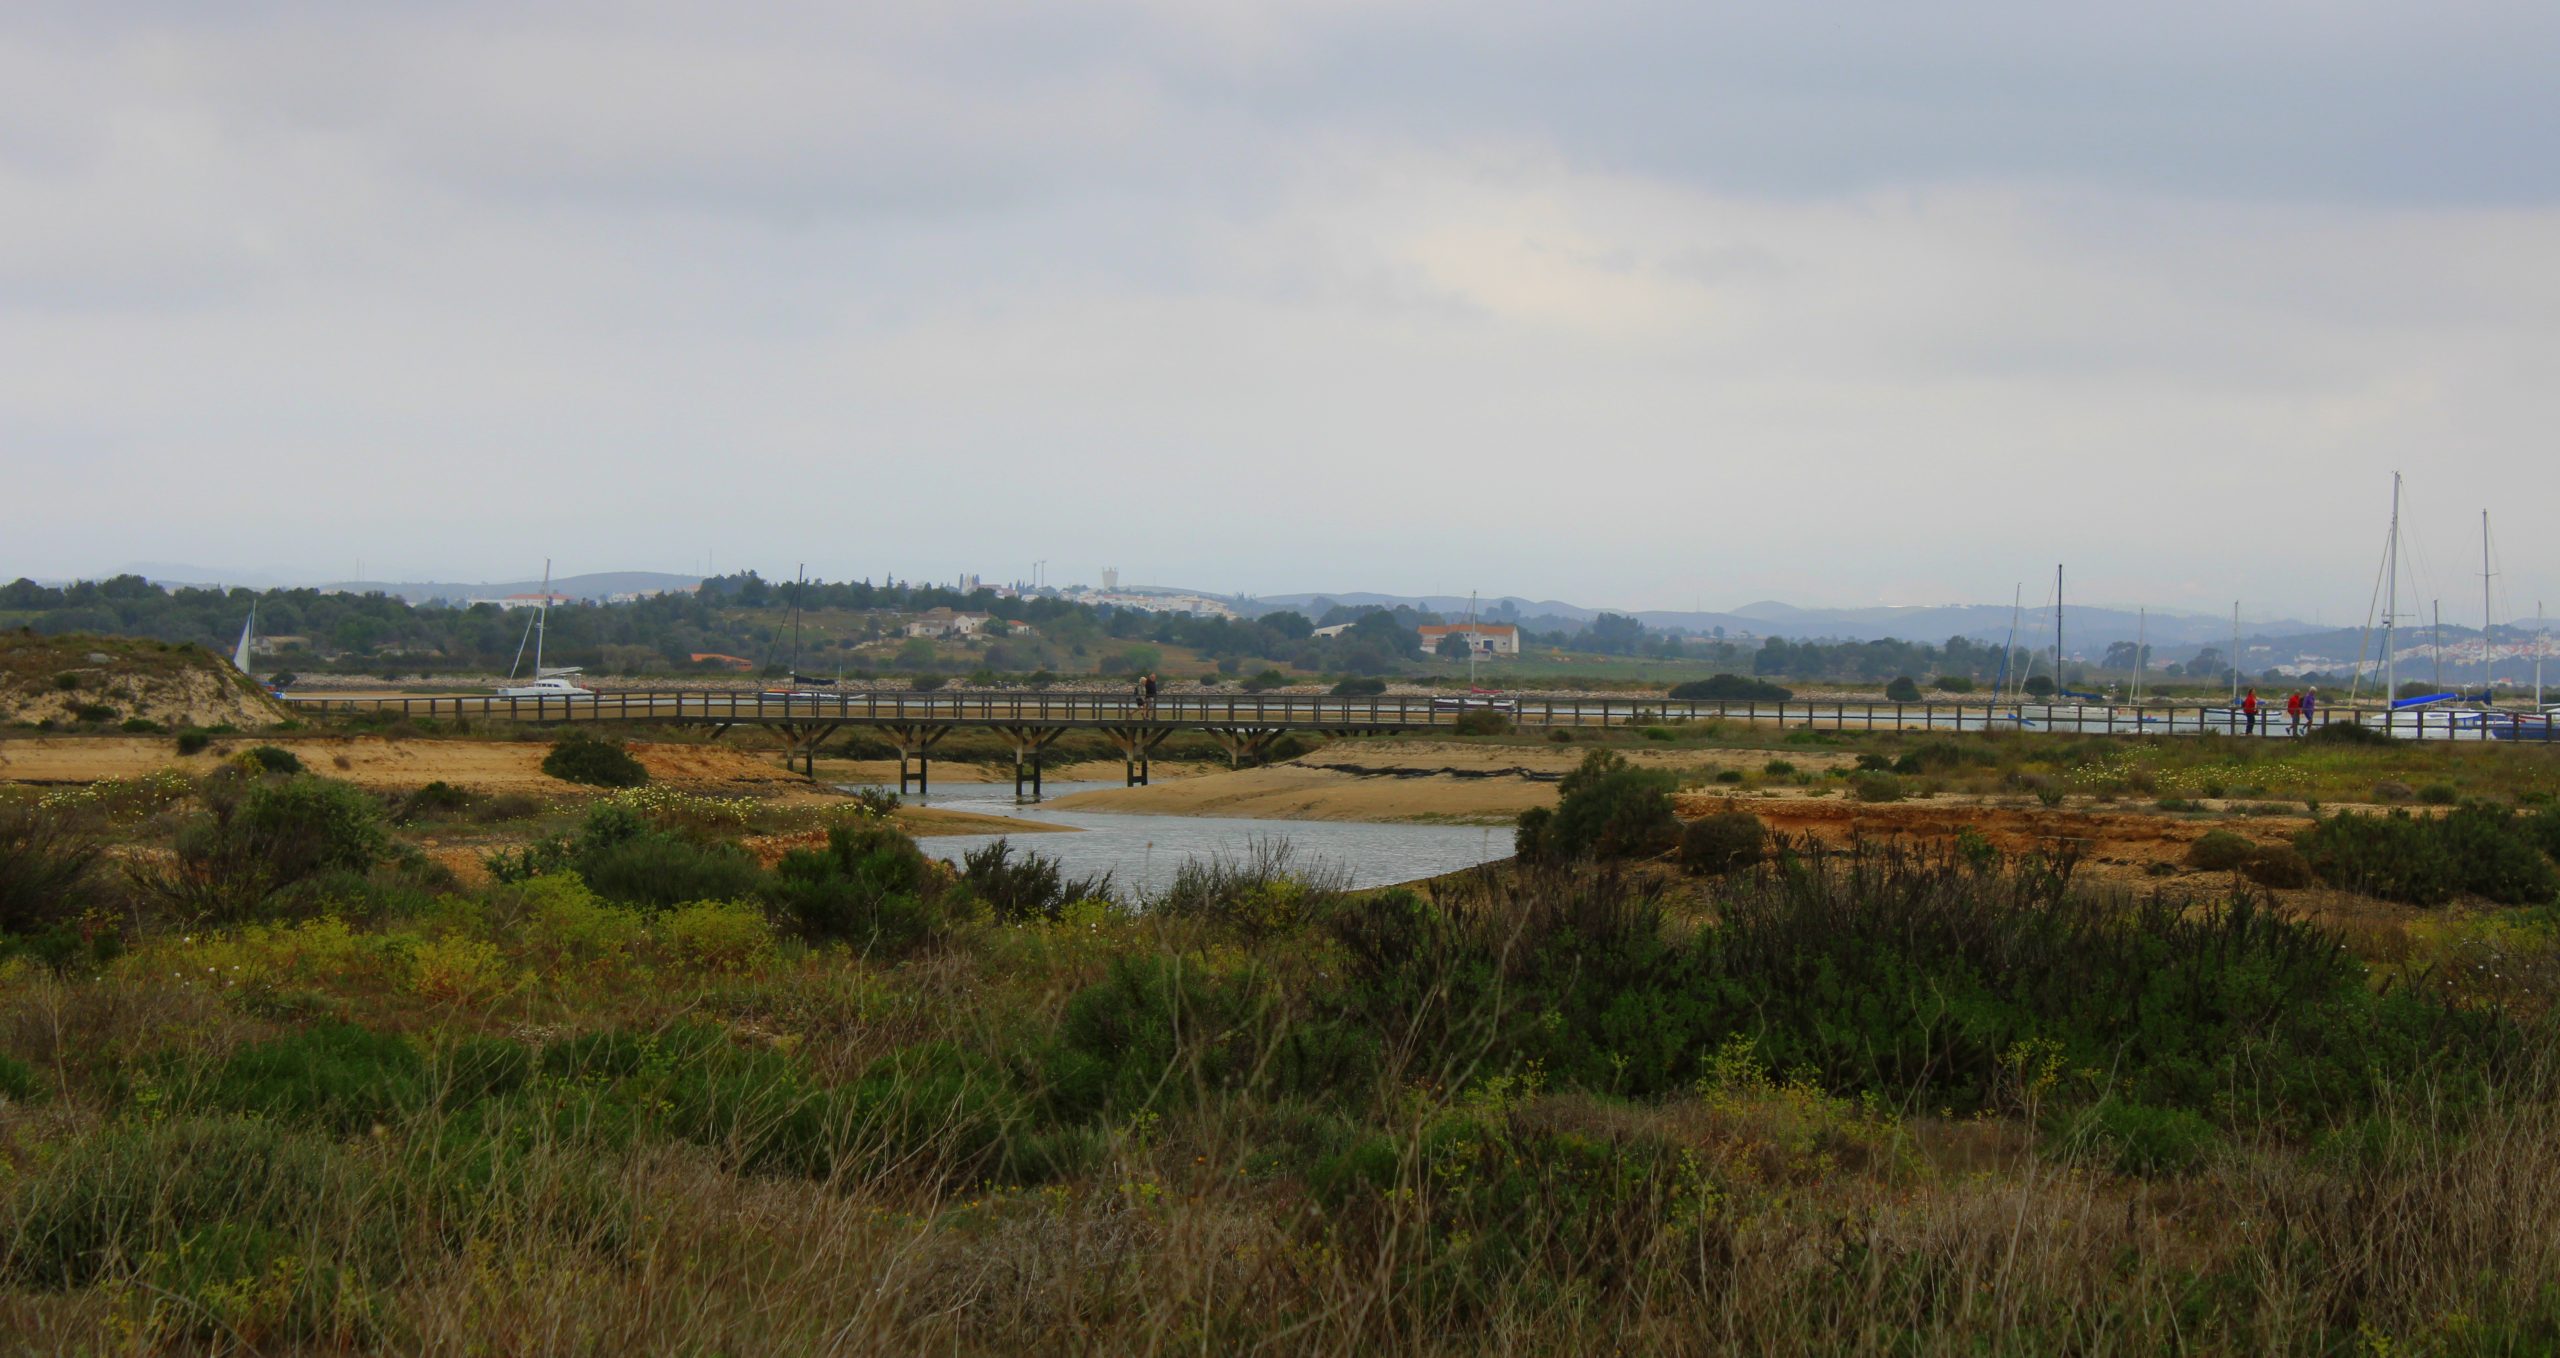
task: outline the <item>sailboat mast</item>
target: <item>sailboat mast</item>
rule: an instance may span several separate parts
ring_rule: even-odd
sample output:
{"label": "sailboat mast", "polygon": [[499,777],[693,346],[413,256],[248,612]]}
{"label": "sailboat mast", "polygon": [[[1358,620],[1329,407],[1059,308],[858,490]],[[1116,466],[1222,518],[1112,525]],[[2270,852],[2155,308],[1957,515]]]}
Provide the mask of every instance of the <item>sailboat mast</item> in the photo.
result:
{"label": "sailboat mast", "polygon": [[789,668],[792,682],[797,683],[799,676],[798,662],[800,658],[802,634],[801,625],[806,576],[805,563],[799,563],[795,588],[793,615],[793,650]]}
{"label": "sailboat mast", "polygon": [[2131,685],[2132,702],[2138,705],[2141,699],[2146,666],[2147,636],[2147,606],[2143,606],[2138,614],[2137,644],[2134,656],[2134,673]]}
{"label": "sailboat mast", "polygon": [[2064,620],[2063,603],[2064,573],[2062,564],[2058,563],[2056,570],[2056,593],[2055,598],[2053,675],[2056,694],[2061,694],[2063,682],[2063,624]]}
{"label": "sailboat mast", "polygon": [[1995,697],[2006,700],[2009,685],[2009,670],[2015,656],[2015,644],[2022,603],[2022,582],[2013,583],[2013,613],[2002,655],[2001,665],[1995,684]]}
{"label": "sailboat mast", "polygon": [[2482,513],[2483,615],[2481,654],[2483,670],[2482,680],[2484,693],[2490,693],[2494,702],[2490,635],[2490,627],[2492,615],[2491,590],[2491,563],[2489,529],[2489,513],[2485,508]]}
{"label": "sailboat mast", "polygon": [[2240,699],[2240,663],[2241,659],[2240,642],[2239,602],[2235,600],[2233,608],[2232,635],[2232,649],[2230,661],[2232,679],[2231,700],[2236,705]]}
{"label": "sailboat mast", "polygon": [[2401,474],[2395,471],[2392,483],[2392,503],[2386,551],[2386,596],[2383,633],[2383,655],[2385,687],[2386,730],[2390,723],[2390,705],[2397,697],[2395,635],[2398,564],[2400,492]]}
{"label": "sailboat mast", "polygon": [[2439,693],[2443,691],[2442,668],[2441,599],[2433,601],[2431,649],[2433,653],[2434,667],[2433,687]]}
{"label": "sailboat mast", "polygon": [[1471,590],[1467,650],[1469,660],[1468,679],[1470,690],[1474,689],[1476,682],[1476,660],[1478,643],[1477,626],[1477,593]]}
{"label": "sailboat mast", "polygon": [[539,602],[535,627],[535,668],[533,678],[537,682],[542,678],[544,641],[547,631],[547,611],[550,594],[551,560],[546,557],[541,598]]}

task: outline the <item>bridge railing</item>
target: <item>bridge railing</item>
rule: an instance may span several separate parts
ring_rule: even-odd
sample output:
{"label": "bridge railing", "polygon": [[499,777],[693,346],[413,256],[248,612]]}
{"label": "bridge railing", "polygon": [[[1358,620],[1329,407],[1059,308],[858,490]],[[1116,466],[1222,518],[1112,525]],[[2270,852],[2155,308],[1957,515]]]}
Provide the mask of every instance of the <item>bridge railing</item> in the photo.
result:
{"label": "bridge railing", "polygon": [[[592,697],[460,695],[290,698],[295,709],[321,715],[391,714],[408,719],[470,718],[545,723],[578,721],[724,723],[836,722],[1051,726],[1169,725],[1173,726],[1398,731],[1452,728],[1470,712],[1492,711],[1525,726],[1593,728],[1666,725],[1713,720],[1849,731],[2058,731],[2086,735],[2163,734],[2284,738],[2298,733],[2282,712],[2262,710],[2254,726],[2228,705],[2132,706],[2106,704],[1679,700],[1633,697],[1465,699],[1424,695],[1338,696],[1166,694],[1147,704],[1125,694],[1000,691],[852,691],[830,694],[698,690],[597,692]],[[2529,711],[2321,708],[2309,726],[2348,723],[2380,728],[2402,738],[2555,741],[2553,716]]]}

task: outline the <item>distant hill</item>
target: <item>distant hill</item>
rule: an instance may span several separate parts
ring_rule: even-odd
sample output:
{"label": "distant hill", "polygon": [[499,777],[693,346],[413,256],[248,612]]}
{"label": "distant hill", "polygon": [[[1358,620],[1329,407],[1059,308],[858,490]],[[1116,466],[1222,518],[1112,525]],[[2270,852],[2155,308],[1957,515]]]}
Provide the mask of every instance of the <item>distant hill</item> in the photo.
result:
{"label": "distant hill", "polygon": [[[135,563],[125,569],[162,586],[223,586],[259,589],[319,588],[360,594],[378,592],[415,604],[462,601],[538,593],[542,587],[541,579],[489,582],[346,580],[324,581],[253,571],[223,571],[180,563]],[[642,571],[611,571],[555,578],[550,584],[554,593],[568,598],[601,601],[617,595],[693,590],[703,578],[697,575]]]}
{"label": "distant hill", "polygon": [[[350,581],[334,582],[326,587],[357,593],[380,592],[413,603],[467,601],[541,592],[543,581],[537,579],[483,583]],[[595,573],[554,578],[549,584],[553,593],[564,597],[600,601],[619,595],[689,591],[700,585],[701,576],[639,571]]]}
{"label": "distant hill", "polygon": [[[1586,623],[1604,611],[1623,612],[1651,629],[1783,637],[1788,639],[1873,640],[1888,638],[1936,643],[1957,635],[1997,644],[2008,636],[2013,612],[2009,605],[1881,606],[1857,608],[1806,608],[1763,599],[1728,611],[1607,610],[1557,601],[1503,597],[1477,600],[1478,613],[1487,618],[1556,619]],[[2144,635],[2158,655],[2210,645],[2228,648],[2231,625],[2227,617],[2166,610],[2150,611],[2147,621],[2135,610],[2067,604],[2064,611],[2065,642],[2071,652],[2102,652],[2107,645]],[[1395,595],[1355,592],[1261,596],[1246,606],[1254,614],[1284,608],[1320,612],[1328,603],[1355,606],[1409,606],[1447,615],[1463,614],[1469,603],[1464,597]],[[2309,624],[2288,619],[2249,621],[2244,630],[2261,639],[2314,631]],[[2037,637],[2049,637],[2050,617],[2030,607],[2018,617],[2020,645],[2035,646]]]}

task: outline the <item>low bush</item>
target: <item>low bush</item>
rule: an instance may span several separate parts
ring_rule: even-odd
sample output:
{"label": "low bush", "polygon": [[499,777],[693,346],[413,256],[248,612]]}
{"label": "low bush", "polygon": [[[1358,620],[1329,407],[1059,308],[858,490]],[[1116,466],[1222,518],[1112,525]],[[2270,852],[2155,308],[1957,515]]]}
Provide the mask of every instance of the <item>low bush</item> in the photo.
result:
{"label": "low bush", "polygon": [[117,709],[109,705],[92,703],[79,703],[71,706],[70,715],[76,721],[86,723],[103,723],[116,720],[119,714]]}
{"label": "low bush", "polygon": [[1771,778],[1784,778],[1794,776],[1798,771],[1797,766],[1788,760],[1774,758],[1769,760],[1763,765],[1762,772]]}
{"label": "low bush", "polygon": [[1976,681],[1969,676],[1955,675],[1941,675],[1934,678],[1932,686],[1939,691],[1951,694],[1969,694],[1975,692],[1977,688]]}
{"label": "low bush", "polygon": [[1723,874],[1758,863],[1766,855],[1769,835],[1761,820],[1745,811],[1719,812],[1688,823],[1681,835],[1681,859],[1683,867],[1693,874]]}
{"label": "low bush", "polygon": [[244,751],[237,757],[243,766],[264,774],[290,775],[303,772],[304,764],[292,751],[271,745],[258,745]]}
{"label": "low bush", "polygon": [[677,835],[651,830],[630,837],[586,844],[578,850],[573,862],[581,878],[600,896],[613,901],[651,908],[669,908],[683,903],[753,897],[764,886],[764,876],[753,858],[732,843],[698,843]]}
{"label": "low bush", "polygon": [[1783,702],[1793,699],[1793,691],[1767,681],[1720,672],[1706,679],[1685,682],[1672,687],[1667,694],[1670,699],[1686,701],[1706,701]]}
{"label": "low bush", "polygon": [[1335,684],[1330,691],[1333,696],[1344,697],[1366,697],[1382,695],[1386,689],[1385,680],[1377,678],[1347,678]]}
{"label": "low bush", "polygon": [[2191,844],[2183,858],[2188,866],[2204,871],[2238,871],[2248,863],[2258,848],[2255,842],[2230,831],[2217,829],[2209,831]]}
{"label": "low bush", "polygon": [[213,923],[231,923],[253,916],[286,890],[327,873],[366,874],[391,851],[380,803],[349,784],[298,773],[241,786],[235,781],[207,780],[205,812],[180,827],[175,840],[174,864],[164,872],[142,872],[138,878],[186,917]]}
{"label": "low bush", "polygon": [[63,817],[20,805],[0,804],[0,935],[35,935],[71,924],[96,904],[94,871],[104,850],[99,840],[74,830]]}
{"label": "low bush", "polygon": [[2355,746],[2374,746],[2394,743],[2395,738],[2383,730],[2350,721],[2330,721],[2315,726],[2303,739],[2323,744]]}
{"label": "low bush", "polygon": [[541,763],[543,773],[563,781],[606,788],[630,788],[647,783],[649,775],[645,767],[618,741],[599,738],[580,731],[567,731],[557,738]]}
{"label": "low bush", "polygon": [[1111,886],[1109,873],[1096,878],[1067,878],[1056,860],[1032,851],[1015,852],[1008,839],[1000,839],[964,854],[960,879],[984,902],[997,922],[1009,924],[1057,920],[1071,903],[1109,898]]}
{"label": "low bush", "polygon": [[2536,843],[2536,830],[2510,810],[2482,805],[2462,806],[2440,817],[2414,817],[2398,809],[2379,816],[2342,812],[2326,818],[2296,836],[2295,845],[2319,879],[2332,885],[2414,905],[2433,906],[2467,893],[2512,906],[2549,903],[2560,890],[2560,875]]}
{"label": "low bush", "polygon": [[1678,842],[1681,827],[1670,802],[1675,780],[1666,771],[1638,768],[1614,751],[1594,750],[1559,783],[1559,801],[1544,829],[1541,854],[1557,860],[1649,857],[1666,851]]}
{"label": "low bush", "polygon": [[899,953],[924,943],[954,922],[943,902],[943,879],[907,836],[887,825],[831,826],[824,849],[791,851],[780,860],[763,890],[765,900],[794,932],[811,943],[843,942],[864,953]]}
{"label": "low bush", "polygon": [[1921,701],[1923,695],[1916,681],[1908,676],[1900,676],[1889,682],[1883,692],[1887,701],[1899,703],[1909,703]]}
{"label": "low bush", "polygon": [[2453,805],[2460,800],[2459,794],[2452,786],[2442,783],[2430,783],[2419,788],[2416,793],[2417,800],[2423,804],[2443,806]]}
{"label": "low bush", "polygon": [[190,728],[178,731],[174,743],[176,752],[181,756],[190,756],[203,752],[211,742],[211,734],[202,730]]}
{"label": "low bush", "polygon": [[2240,869],[2248,879],[2262,886],[2279,889],[2297,889],[2312,886],[2316,877],[2308,861],[2298,849],[2289,844],[2259,845]]}
{"label": "low bush", "polygon": [[125,719],[120,725],[119,729],[128,734],[153,734],[161,732],[164,728],[161,723],[147,718],[136,716]]}
{"label": "low bush", "polygon": [[481,799],[479,795],[437,779],[413,791],[402,798],[391,814],[395,822],[405,824],[466,811]]}
{"label": "low bush", "polygon": [[2395,780],[2383,780],[2375,784],[2372,790],[2372,794],[2375,800],[2381,802],[2401,802],[2413,799],[2416,795],[2415,790],[2407,783]]}
{"label": "low bush", "polygon": [[1513,728],[1511,720],[1498,710],[1471,709],[1461,713],[1452,724],[1453,733],[1463,736],[1494,736],[1508,734]]}
{"label": "low bush", "polygon": [[1848,785],[1852,794],[1859,801],[1871,803],[1888,803],[1902,801],[1907,795],[1907,789],[1901,778],[1889,772],[1862,770],[1849,775]]}

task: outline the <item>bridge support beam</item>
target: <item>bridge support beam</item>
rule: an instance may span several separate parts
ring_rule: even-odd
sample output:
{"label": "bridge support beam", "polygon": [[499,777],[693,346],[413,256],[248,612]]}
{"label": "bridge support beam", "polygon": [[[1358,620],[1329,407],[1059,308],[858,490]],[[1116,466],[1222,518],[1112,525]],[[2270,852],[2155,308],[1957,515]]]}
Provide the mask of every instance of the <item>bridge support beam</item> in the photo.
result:
{"label": "bridge support beam", "polygon": [[1170,726],[1146,724],[1104,726],[1103,731],[1123,753],[1127,786],[1143,786],[1149,784],[1152,751],[1175,729]]}
{"label": "bridge support beam", "polygon": [[1001,729],[1012,743],[1014,758],[1014,788],[1017,802],[1023,801],[1027,770],[1028,800],[1035,802],[1042,800],[1042,773],[1044,752],[1064,730],[1059,727],[1008,726]]}
{"label": "bridge support beam", "polygon": [[786,744],[785,768],[790,769],[795,757],[800,760],[803,771],[814,780],[814,759],[819,746],[844,723],[806,723],[786,722],[776,725]]}
{"label": "bridge support beam", "polygon": [[[911,781],[915,796],[929,796],[929,757],[931,748],[953,729],[951,724],[891,723],[878,728],[893,741],[899,752],[899,791],[902,796],[909,792]],[[915,765],[911,776],[910,767],[911,759]]]}
{"label": "bridge support beam", "polygon": [[1278,738],[1285,733],[1283,728],[1265,727],[1217,727],[1208,729],[1229,757],[1231,769],[1243,767],[1247,763],[1260,764]]}

